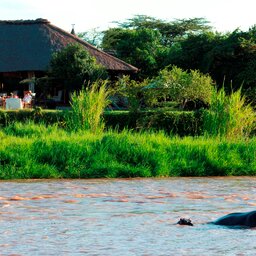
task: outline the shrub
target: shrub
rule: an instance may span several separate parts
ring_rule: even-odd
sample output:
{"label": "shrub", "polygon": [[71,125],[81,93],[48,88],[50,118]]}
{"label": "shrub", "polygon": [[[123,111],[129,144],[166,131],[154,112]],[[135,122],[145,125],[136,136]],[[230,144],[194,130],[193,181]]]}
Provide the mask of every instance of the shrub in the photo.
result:
{"label": "shrub", "polygon": [[85,89],[84,88],[78,92],[74,92],[71,97],[72,101],[71,104],[72,110],[67,119],[67,123],[68,127],[72,130],[88,130],[93,133],[102,132],[105,125],[103,120],[103,116],[104,110],[110,102],[107,98],[109,94],[109,92],[106,88],[107,81],[99,82],[99,81],[94,83],[89,87]]}
{"label": "shrub", "polygon": [[157,110],[159,111],[148,111],[133,113],[126,111],[109,111],[104,114],[107,126],[107,127],[116,128],[119,130],[121,130],[125,128],[129,129],[142,130],[152,130],[157,131],[161,130],[167,133],[181,136],[192,135],[200,135],[202,132],[202,111],[163,111]]}
{"label": "shrub", "polygon": [[[142,111],[134,113],[127,111],[105,111],[100,118],[104,119],[105,128],[116,129],[120,131],[126,128],[136,130],[146,130],[150,129],[155,131],[162,130],[168,133],[176,134],[181,136],[190,135],[197,135],[202,133],[202,111],[161,111]],[[50,125],[56,124],[59,127],[78,130],[79,128],[76,122],[73,111],[51,110],[43,110],[39,112],[27,111],[21,110],[23,111],[0,111],[0,126],[4,127],[9,126],[17,122],[25,123],[28,121],[41,124]]]}
{"label": "shrub", "polygon": [[209,111],[205,111],[204,118],[204,130],[208,135],[212,136],[216,136],[232,138],[242,137],[250,135],[255,127],[256,121],[256,115],[253,109],[250,105],[246,105],[246,101],[245,97],[241,93],[241,89],[231,93],[231,95],[226,94],[223,87],[218,93],[216,90],[213,94],[211,103]]}
{"label": "shrub", "polygon": [[61,126],[64,126],[65,118],[64,120],[65,113],[64,111],[56,110],[40,110],[40,108],[37,108],[33,110],[10,110],[6,111],[4,110],[0,110],[0,126],[4,127],[12,124],[16,122],[20,122],[24,123],[28,121],[32,121],[36,123],[43,123],[47,125],[52,124],[57,124]]}
{"label": "shrub", "polygon": [[213,82],[210,76],[202,74],[196,70],[190,70],[190,72],[185,71],[175,66],[170,70],[166,68],[160,71],[158,76],[152,81],[152,87],[155,87],[155,92],[157,93],[157,97],[163,98],[178,102],[181,106],[184,109],[188,101],[200,101],[207,105],[210,101],[213,90]]}

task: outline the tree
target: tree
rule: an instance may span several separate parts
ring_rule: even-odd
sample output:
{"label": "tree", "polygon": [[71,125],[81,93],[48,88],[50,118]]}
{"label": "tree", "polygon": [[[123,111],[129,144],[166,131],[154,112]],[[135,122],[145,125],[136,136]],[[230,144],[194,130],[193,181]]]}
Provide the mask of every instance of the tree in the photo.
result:
{"label": "tree", "polygon": [[69,89],[79,89],[83,85],[89,82],[93,82],[101,78],[106,78],[107,74],[104,68],[96,63],[95,58],[90,55],[81,45],[77,44],[70,44],[61,50],[53,54],[50,64],[50,68],[49,72],[50,76],[63,81],[66,88]]}
{"label": "tree", "polygon": [[165,50],[161,42],[161,36],[158,31],[146,28],[142,28],[137,30],[131,29],[128,30],[120,28],[113,28],[108,30],[103,39],[102,46],[104,50],[109,51],[114,51],[116,56],[121,59],[137,67],[141,70],[141,77],[152,76],[157,74],[159,63],[159,57]]}
{"label": "tree", "polygon": [[210,29],[205,19],[201,18],[197,18],[185,20],[176,20],[171,22],[167,22],[143,15],[138,15],[122,23],[117,23],[119,27],[117,28],[112,28],[104,32],[104,34],[101,47],[106,51],[114,53],[119,58],[132,64],[140,69],[141,78],[157,76],[158,71],[171,63],[167,63],[168,57],[173,51],[173,46],[176,50],[177,43],[185,39],[191,34],[197,34]]}
{"label": "tree", "polygon": [[169,55],[166,59],[165,64],[171,64],[176,65],[186,70],[187,69],[199,70],[204,73],[209,73],[209,66],[212,62],[211,57],[209,53],[213,49],[220,43],[223,38],[221,34],[210,31],[208,31],[198,34],[191,34],[185,39],[173,45],[172,46]]}
{"label": "tree", "polygon": [[88,31],[79,33],[76,35],[85,41],[97,47],[97,48],[101,48],[100,47],[102,40],[103,36],[103,32],[98,30],[98,28],[95,28]]}
{"label": "tree", "polygon": [[219,89],[224,84],[226,92],[231,93],[232,90],[236,90],[242,86],[243,86],[243,91],[246,91],[250,98],[250,101],[254,99],[253,95],[255,90],[256,76],[255,78],[256,66],[256,28],[253,27],[247,32],[236,30],[231,33],[222,34],[215,32],[206,32],[199,34],[192,34],[182,41],[172,45],[169,55],[165,60],[164,65],[171,63],[180,67],[183,69],[196,69],[203,73],[208,74],[215,80]]}
{"label": "tree", "polygon": [[190,70],[190,72],[185,71],[175,66],[170,70],[166,68],[160,71],[158,76],[153,80],[152,85],[158,92],[158,96],[174,101],[178,102],[183,109],[184,109],[188,101],[197,102],[195,101],[200,101],[205,104],[210,104],[211,95],[213,91],[213,87],[214,83],[209,75],[205,75],[196,70]]}
{"label": "tree", "polygon": [[173,20],[175,21],[165,21],[148,16],[144,15],[135,15],[133,18],[129,19],[124,22],[116,22],[120,27],[126,29],[135,29],[135,30],[139,29],[146,28],[159,31],[162,37],[162,42],[164,46],[170,45],[180,39],[186,37],[190,34],[198,34],[212,29],[212,27],[208,25],[210,23],[206,19],[202,18],[178,19]]}

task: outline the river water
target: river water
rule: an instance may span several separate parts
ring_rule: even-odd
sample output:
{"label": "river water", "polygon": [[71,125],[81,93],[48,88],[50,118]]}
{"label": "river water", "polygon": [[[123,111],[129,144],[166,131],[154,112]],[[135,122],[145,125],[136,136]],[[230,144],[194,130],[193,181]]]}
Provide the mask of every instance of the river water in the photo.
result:
{"label": "river water", "polygon": [[[256,229],[231,229],[206,223],[231,212],[241,212],[255,210],[256,202],[256,178],[250,177],[233,178],[181,178],[159,179],[134,179],[62,180],[11,182],[0,182],[0,255],[119,255],[141,255],[146,256],[171,255],[256,255]],[[194,226],[181,226],[176,224],[180,217],[191,218]]]}

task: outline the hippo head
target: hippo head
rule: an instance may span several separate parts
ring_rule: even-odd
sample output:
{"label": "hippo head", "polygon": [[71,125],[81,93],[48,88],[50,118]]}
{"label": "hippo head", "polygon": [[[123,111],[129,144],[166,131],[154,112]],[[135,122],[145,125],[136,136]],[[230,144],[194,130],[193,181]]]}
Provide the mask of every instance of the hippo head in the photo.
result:
{"label": "hippo head", "polygon": [[182,225],[184,225],[193,226],[193,225],[190,219],[183,218],[179,218],[181,219],[177,222],[177,224]]}

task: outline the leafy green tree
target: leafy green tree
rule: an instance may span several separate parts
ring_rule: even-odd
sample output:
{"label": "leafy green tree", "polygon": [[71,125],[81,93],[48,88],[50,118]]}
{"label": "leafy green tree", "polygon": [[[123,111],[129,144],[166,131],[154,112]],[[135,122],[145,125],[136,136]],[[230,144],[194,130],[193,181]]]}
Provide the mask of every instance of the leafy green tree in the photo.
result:
{"label": "leafy green tree", "polygon": [[230,90],[230,92],[234,89],[239,89],[243,84],[243,89],[247,89],[254,85],[256,81],[255,77],[256,67],[255,61],[256,57],[256,34],[255,29],[252,29],[247,32],[236,30],[231,33],[226,34],[221,37],[219,41],[217,41],[215,45],[209,52],[205,54],[208,62],[207,70],[216,81],[219,86],[225,85],[226,90]]}
{"label": "leafy green tree", "polygon": [[256,81],[256,75],[255,77],[256,69],[256,25],[254,25],[247,33],[243,33],[242,36],[239,41],[240,45],[240,55],[242,54],[241,58],[242,69],[239,73],[237,77],[239,81],[243,81],[241,82],[246,86],[244,87],[250,88],[253,84],[255,87]]}
{"label": "leafy green tree", "polygon": [[151,87],[157,89],[158,97],[165,98],[169,100],[178,102],[183,109],[184,109],[188,101],[197,102],[195,101],[200,101],[206,104],[210,104],[211,95],[213,91],[213,87],[214,83],[209,75],[205,75],[196,70],[190,70],[190,72],[184,71],[180,68],[175,66],[170,70],[166,68],[160,71],[158,76],[152,81]]}
{"label": "leafy green tree", "polygon": [[222,34],[215,32],[206,32],[199,34],[190,34],[187,38],[182,41],[178,42],[171,47],[168,58],[166,58],[165,65],[171,63],[180,67],[183,69],[196,69],[203,73],[209,73],[219,87],[224,85],[227,92],[230,92],[239,88],[243,85],[243,91],[246,91],[250,98],[250,100],[254,100],[252,96],[255,86],[256,79],[255,75],[256,69],[256,28],[253,27],[247,32],[236,30],[231,33]]}
{"label": "leafy green tree", "polygon": [[118,22],[119,27],[126,29],[139,29],[146,28],[159,31],[162,37],[162,41],[163,45],[169,45],[176,42],[182,38],[186,37],[190,34],[196,34],[211,30],[212,28],[207,20],[203,18],[178,19],[176,19],[173,21],[165,21],[148,16],[144,15],[135,15],[133,18],[129,19],[122,23]]}
{"label": "leafy green tree", "polygon": [[191,34],[185,39],[171,46],[171,50],[168,57],[167,57],[165,62],[166,64],[171,63],[180,67],[183,69],[193,69],[199,70],[204,73],[209,73],[209,65],[212,63],[211,56],[209,53],[213,48],[220,43],[223,37],[221,34],[211,31],[207,31],[202,33],[196,34]]}
{"label": "leafy green tree", "polygon": [[117,23],[119,27],[117,28],[112,28],[104,32],[102,43],[103,50],[112,52],[119,58],[132,64],[140,69],[141,78],[157,76],[158,71],[166,65],[173,64],[168,61],[168,56],[173,53],[177,54],[176,50],[180,49],[177,45],[178,43],[186,38],[191,34],[197,34],[210,29],[206,20],[199,18],[184,20],[176,20],[172,22],[168,22],[142,15],[138,15],[122,23]]}
{"label": "leafy green tree", "polygon": [[158,31],[146,28],[142,28],[137,30],[131,29],[128,30],[120,28],[111,28],[105,35],[103,39],[102,46],[104,50],[109,51],[114,51],[116,56],[121,59],[137,67],[141,70],[141,77],[152,76],[157,73],[158,69],[158,60],[161,55],[165,50],[161,42],[161,36]]}
{"label": "leafy green tree", "polygon": [[104,68],[96,63],[95,58],[90,55],[81,45],[75,44],[70,44],[61,50],[53,54],[50,64],[50,68],[49,72],[50,76],[63,81],[66,87],[66,88],[75,90],[76,89],[80,89],[83,84],[87,84],[89,81],[93,82],[101,78],[106,78],[107,74]]}
{"label": "leafy green tree", "polygon": [[[126,98],[128,104],[127,104],[129,111],[135,113],[139,111],[141,109],[145,99],[146,94],[145,96],[146,91],[143,89],[148,85],[149,81],[150,80],[146,79],[141,81],[137,81],[132,79],[128,76],[123,76],[118,79],[115,84],[117,96],[118,94],[122,97]],[[151,97],[152,100],[156,100],[155,94],[154,97]],[[152,102],[150,99],[151,103],[153,103]]]}

